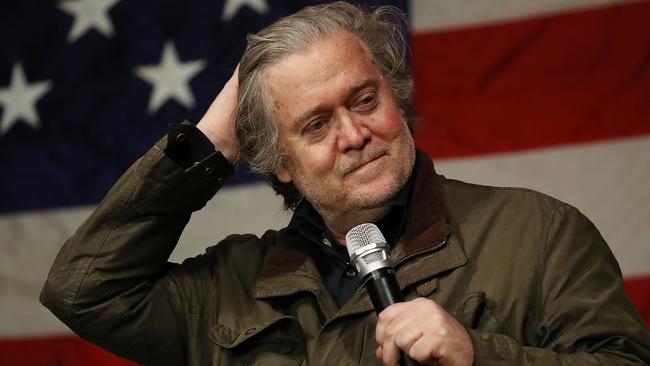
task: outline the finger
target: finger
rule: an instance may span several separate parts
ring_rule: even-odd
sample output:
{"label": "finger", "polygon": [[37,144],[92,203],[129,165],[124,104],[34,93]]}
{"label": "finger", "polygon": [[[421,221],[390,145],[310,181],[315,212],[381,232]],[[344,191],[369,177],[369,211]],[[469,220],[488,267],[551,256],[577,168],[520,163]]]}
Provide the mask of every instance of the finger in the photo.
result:
{"label": "finger", "polygon": [[402,352],[402,348],[396,342],[396,336],[402,332],[399,343],[407,349],[416,340],[420,333],[416,331],[412,332],[407,330],[417,328],[409,326],[412,321],[408,315],[408,307],[406,303],[398,303],[390,306],[380,313],[378,317],[378,321],[376,329],[376,336],[377,344],[382,347],[382,360],[385,365],[396,364],[399,360],[400,356]]}
{"label": "finger", "polygon": [[384,365],[395,365],[398,363],[401,352],[394,344],[383,346],[382,349],[382,361]]}
{"label": "finger", "polygon": [[383,356],[383,348],[380,346],[378,346],[376,350],[376,356],[378,360],[382,360]]}
{"label": "finger", "polygon": [[379,345],[383,344],[385,336],[385,332],[386,322],[382,318],[378,318],[377,324],[375,330],[375,337],[377,345]]}
{"label": "finger", "polygon": [[415,327],[408,327],[399,331],[395,336],[395,343],[400,350],[408,354],[413,345],[421,338],[423,334],[421,330],[419,330]]}
{"label": "finger", "polygon": [[401,322],[419,322],[417,315],[413,311],[413,309],[417,309],[417,307],[421,305],[417,304],[422,301],[426,301],[428,299],[419,298],[406,302],[402,302],[393,304],[388,307],[381,312],[378,316],[378,321],[387,324],[397,320]]}
{"label": "finger", "polygon": [[395,343],[392,334],[387,333],[383,343],[380,344],[382,348],[382,362],[386,365],[392,365],[398,362],[401,351]]}
{"label": "finger", "polygon": [[425,365],[438,364],[437,359],[433,356],[438,353],[439,344],[436,343],[436,341],[429,337],[420,337],[417,341],[413,343],[408,352],[409,357],[418,362]]}
{"label": "finger", "polygon": [[411,345],[407,343],[415,340],[414,339],[418,337],[420,332],[416,330],[421,328],[418,319],[414,318],[411,318],[410,314],[406,313],[402,313],[397,315],[386,322],[383,322],[383,339],[390,338],[398,342],[398,345]]}
{"label": "finger", "polygon": [[395,303],[391,305],[386,308],[380,313],[378,314],[379,318],[391,319],[393,318],[404,311],[404,309],[403,308],[409,303],[403,302],[399,302],[401,303]]}
{"label": "finger", "polygon": [[375,339],[380,346],[385,341],[387,329],[389,326],[393,330],[396,324],[392,324],[395,320],[399,320],[401,318],[397,312],[392,311],[397,308],[390,308],[395,305],[395,304],[388,307],[377,316],[377,325],[375,328]]}
{"label": "finger", "polygon": [[397,303],[391,305],[378,314],[377,324],[375,332],[375,337],[378,345],[384,343],[388,326],[395,327],[391,329],[397,329],[396,324],[392,324],[396,320],[401,321],[405,320],[403,315],[406,313],[404,308],[405,303]]}

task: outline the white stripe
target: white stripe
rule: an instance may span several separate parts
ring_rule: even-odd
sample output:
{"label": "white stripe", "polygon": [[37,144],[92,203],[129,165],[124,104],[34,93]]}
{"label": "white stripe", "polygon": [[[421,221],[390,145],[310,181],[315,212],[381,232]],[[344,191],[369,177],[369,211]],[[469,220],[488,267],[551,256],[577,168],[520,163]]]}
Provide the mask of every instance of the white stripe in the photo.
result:
{"label": "white stripe", "polygon": [[37,213],[0,216],[0,241],[2,245],[2,254],[0,258],[0,324],[0,336],[40,335],[44,332],[48,333],[65,330],[65,326],[46,310],[38,301],[39,293],[58,250],[66,238],[70,236],[83,219],[90,214],[91,209],[72,209]]}
{"label": "white stripe", "polygon": [[414,31],[433,31],[508,21],[519,19],[580,10],[624,3],[635,2],[639,0],[410,0],[410,6],[411,26]]}
{"label": "white stripe", "polygon": [[496,186],[513,186],[531,188],[545,193],[575,206],[592,220],[612,249],[625,275],[650,274],[650,136],[638,138],[583,145],[467,159],[436,161],[436,170],[445,176],[470,182]]}
{"label": "white stripe", "polygon": [[[2,243],[2,254],[0,258],[0,337],[38,336],[56,333],[69,333],[68,329],[37,301],[39,294],[56,254],[65,241],[92,211],[92,207],[48,211],[33,213],[0,216],[0,243]],[[172,256],[172,260],[178,262],[204,252],[205,247],[216,244],[218,240],[231,233],[254,233],[260,235],[267,229],[284,227],[288,222],[288,216],[281,208],[281,201],[264,183],[223,189],[203,210],[193,215]]]}
{"label": "white stripe", "polygon": [[290,214],[282,209],[282,200],[265,184],[255,184],[224,189],[215,196],[204,209],[194,214],[190,222],[180,238],[180,244],[172,254],[171,260],[179,262],[186,258],[203,252],[206,247],[216,244],[221,239],[232,233],[253,233],[261,236],[267,229],[279,229],[288,225]]}

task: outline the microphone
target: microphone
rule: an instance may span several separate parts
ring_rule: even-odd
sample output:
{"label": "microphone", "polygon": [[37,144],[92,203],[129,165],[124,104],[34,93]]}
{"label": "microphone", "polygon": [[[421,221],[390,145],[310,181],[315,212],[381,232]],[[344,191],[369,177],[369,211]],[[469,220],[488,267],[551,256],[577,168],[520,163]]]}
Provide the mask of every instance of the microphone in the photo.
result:
{"label": "microphone", "polygon": [[[353,264],[363,279],[376,312],[378,314],[390,305],[399,302],[403,303],[404,299],[396,279],[392,261],[389,254],[390,249],[383,235],[377,226],[371,223],[365,223],[350,229],[346,235],[347,249]],[[415,366],[420,365],[402,352],[400,356],[400,366]]]}

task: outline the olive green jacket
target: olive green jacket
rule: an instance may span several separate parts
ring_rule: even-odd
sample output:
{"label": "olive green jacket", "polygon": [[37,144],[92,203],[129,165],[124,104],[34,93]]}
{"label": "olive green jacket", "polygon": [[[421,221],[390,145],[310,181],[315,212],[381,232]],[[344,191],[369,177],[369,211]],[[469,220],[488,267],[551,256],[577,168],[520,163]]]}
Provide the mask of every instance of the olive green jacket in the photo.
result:
{"label": "olive green jacket", "polygon": [[[324,286],[313,259],[302,250],[303,244],[286,230],[266,232],[261,238],[251,235],[231,235],[199,256],[177,265],[166,262],[192,212],[201,208],[216,192],[233,167],[218,153],[184,171],[163,153],[167,143],[162,140],[126,172],[95,211],[65,244],[52,267],[41,296],[41,302],[79,335],[115,353],[147,365],[375,365],[375,314],[367,293],[362,287],[340,310]],[[417,296],[431,298],[444,306],[468,330],[475,348],[475,365],[640,365],[650,363],[649,334],[623,290],[619,267],[596,228],[574,208],[538,193],[522,189],[484,187],[438,177],[428,157],[421,156],[405,232],[393,249],[397,278],[408,300]]]}

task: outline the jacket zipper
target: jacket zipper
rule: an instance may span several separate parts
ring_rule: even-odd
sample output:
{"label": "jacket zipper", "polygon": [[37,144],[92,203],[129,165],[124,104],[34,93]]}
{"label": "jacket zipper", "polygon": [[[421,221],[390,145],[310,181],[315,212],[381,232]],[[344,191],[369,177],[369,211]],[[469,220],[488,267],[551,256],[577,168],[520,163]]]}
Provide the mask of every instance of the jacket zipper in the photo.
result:
{"label": "jacket zipper", "polygon": [[[405,262],[415,257],[435,252],[444,247],[448,240],[445,238],[431,247],[411,254],[402,258],[393,264],[394,269],[396,270]],[[365,286],[365,282],[359,286],[356,290],[353,296],[356,296]]]}

